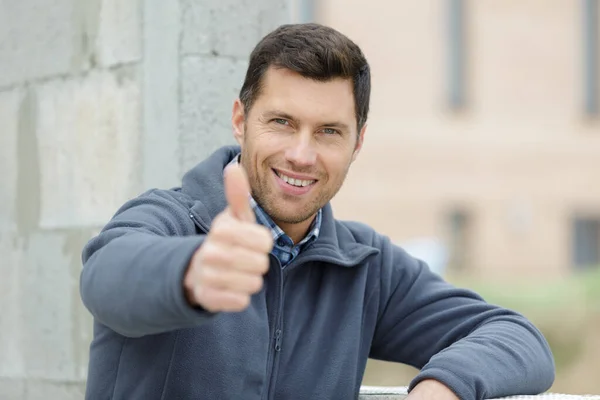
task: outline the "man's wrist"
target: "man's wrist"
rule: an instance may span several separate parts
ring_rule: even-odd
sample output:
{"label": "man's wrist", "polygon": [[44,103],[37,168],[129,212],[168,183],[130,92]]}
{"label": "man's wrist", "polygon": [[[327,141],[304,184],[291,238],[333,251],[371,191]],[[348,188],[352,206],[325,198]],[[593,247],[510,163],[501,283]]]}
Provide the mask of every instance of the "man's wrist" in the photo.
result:
{"label": "man's wrist", "polygon": [[417,384],[411,391],[406,400],[460,400],[458,396],[449,388],[445,384],[433,379],[425,379]]}

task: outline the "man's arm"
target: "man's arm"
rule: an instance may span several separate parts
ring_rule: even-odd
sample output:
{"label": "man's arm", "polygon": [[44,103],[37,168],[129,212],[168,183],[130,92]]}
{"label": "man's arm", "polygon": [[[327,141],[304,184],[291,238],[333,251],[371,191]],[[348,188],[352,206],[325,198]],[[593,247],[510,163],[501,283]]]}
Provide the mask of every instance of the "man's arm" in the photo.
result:
{"label": "man's arm", "polygon": [[412,391],[421,381],[434,380],[442,383],[449,388],[460,398],[465,400],[489,398],[520,394],[538,394],[548,389],[554,381],[554,361],[548,344],[540,332],[523,316],[515,312],[486,303],[482,298],[471,291],[455,288],[430,271],[426,266],[386,240],[382,247],[381,306],[370,357],[409,364],[421,370],[408,389]]}
{"label": "man's arm", "polygon": [[80,292],[83,302],[97,321],[125,336],[136,337],[194,326],[205,320],[210,314],[190,306],[185,297],[182,283],[184,274],[192,256],[204,239],[204,235],[195,235],[195,227],[186,206],[174,198],[178,193],[163,191],[151,191],[125,204],[97,237],[93,238],[84,248],[82,256],[84,265],[80,278]]}

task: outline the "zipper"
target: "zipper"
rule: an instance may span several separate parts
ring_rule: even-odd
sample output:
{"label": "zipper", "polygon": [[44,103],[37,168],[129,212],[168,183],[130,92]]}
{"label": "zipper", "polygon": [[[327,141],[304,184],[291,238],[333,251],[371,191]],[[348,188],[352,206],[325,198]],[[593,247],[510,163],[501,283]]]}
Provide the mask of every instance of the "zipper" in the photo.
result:
{"label": "zipper", "polygon": [[275,351],[277,352],[281,351],[281,341],[282,331],[281,329],[277,329],[276,331],[275,340]]}
{"label": "zipper", "polygon": [[[342,266],[347,266],[347,264],[339,261],[332,257],[325,257],[317,253],[313,254],[309,253],[299,261],[298,257],[295,259],[283,269],[279,261],[274,255],[269,254],[275,261],[274,265],[277,270],[278,289],[277,309],[275,317],[273,318],[275,330],[274,329],[273,345],[269,347],[268,362],[267,360],[268,370],[268,378],[266,390],[267,400],[275,399],[275,392],[279,367],[280,353],[282,349],[283,328],[282,324],[283,318],[284,290],[287,282],[292,272],[296,270],[299,266],[312,261],[328,262]],[[360,255],[355,262],[360,263],[370,255],[375,253],[375,251],[370,251]]]}
{"label": "zipper", "polygon": [[267,364],[267,384],[264,398],[273,400],[275,391],[279,362],[280,354],[282,347],[282,340],[283,332],[282,328],[283,312],[283,272],[279,260],[270,253],[270,257],[276,261],[272,265],[274,266],[277,279],[277,287],[275,303],[275,313],[272,320],[273,322],[273,335],[272,342],[269,346],[269,350]]}

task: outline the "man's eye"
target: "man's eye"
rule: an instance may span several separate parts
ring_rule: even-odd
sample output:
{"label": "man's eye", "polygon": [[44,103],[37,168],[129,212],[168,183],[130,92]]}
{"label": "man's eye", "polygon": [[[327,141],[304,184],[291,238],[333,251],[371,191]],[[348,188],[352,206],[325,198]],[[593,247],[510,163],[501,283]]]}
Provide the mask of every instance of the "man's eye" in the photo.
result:
{"label": "man's eye", "polygon": [[288,121],[284,119],[280,118],[276,118],[272,120],[274,122],[281,125],[288,125]]}
{"label": "man's eye", "polygon": [[338,134],[338,131],[332,128],[324,128],[323,127],[322,132],[328,135]]}

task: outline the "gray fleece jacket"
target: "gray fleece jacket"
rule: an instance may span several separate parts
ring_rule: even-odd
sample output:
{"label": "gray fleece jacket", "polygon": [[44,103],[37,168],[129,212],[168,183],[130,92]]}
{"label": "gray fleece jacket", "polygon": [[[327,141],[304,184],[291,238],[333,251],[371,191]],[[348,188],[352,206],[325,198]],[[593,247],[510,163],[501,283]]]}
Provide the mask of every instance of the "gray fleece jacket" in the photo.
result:
{"label": "gray fleece jacket", "polygon": [[226,207],[222,170],[240,149],[225,146],[186,174],[180,187],[169,190],[151,190],[126,203],[84,250],[80,297],[94,318],[94,337],[91,345],[86,399],[100,400],[285,399],[356,399],[368,357],[408,364],[421,370],[409,388],[430,377],[448,385],[461,399],[470,400],[518,394],[537,394],[549,388],[554,380],[554,362],[549,346],[538,330],[523,315],[489,304],[473,292],[451,286],[384,236],[361,223],[336,221],[328,204],[324,209],[320,237],[283,270],[273,255],[263,290],[253,296],[250,306],[243,312],[213,314],[187,304],[182,287],[183,276],[192,254],[202,243],[214,217]]}

